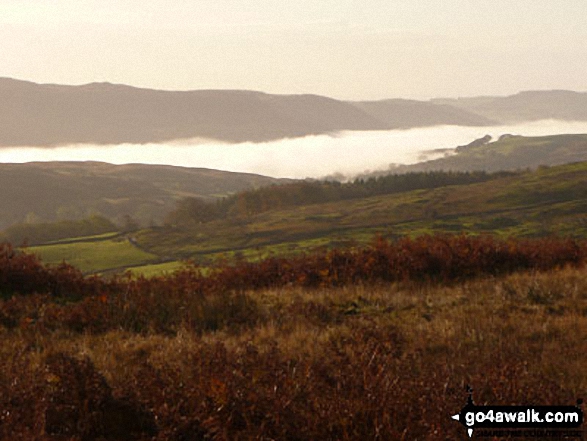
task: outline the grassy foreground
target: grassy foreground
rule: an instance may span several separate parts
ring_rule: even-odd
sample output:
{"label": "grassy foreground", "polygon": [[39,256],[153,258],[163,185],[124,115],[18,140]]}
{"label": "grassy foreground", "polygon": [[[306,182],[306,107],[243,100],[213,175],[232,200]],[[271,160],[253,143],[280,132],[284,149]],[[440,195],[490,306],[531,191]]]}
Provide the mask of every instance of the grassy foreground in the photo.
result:
{"label": "grassy foreground", "polygon": [[[293,288],[246,293],[241,300],[255,309],[255,320],[227,323],[222,329],[195,334],[186,329],[171,335],[111,331],[103,335],[64,333],[45,334],[31,330],[2,331],[0,383],[2,411],[0,430],[4,439],[32,439],[45,431],[44,439],[157,439],[161,440],[234,439],[327,440],[397,439],[426,440],[465,439],[463,427],[448,418],[465,404],[464,385],[472,383],[478,404],[570,404],[587,393],[587,284],[584,270],[561,270],[538,274],[519,274],[493,279],[483,279],[447,287],[415,283],[308,290]],[[113,422],[110,418],[117,413],[121,419]]]}
{"label": "grassy foreground", "polygon": [[[191,270],[169,277],[137,280],[85,278],[69,266],[43,270],[31,256],[3,253],[0,268],[3,292],[0,302],[0,439],[79,440],[232,440],[236,439],[317,440],[428,440],[467,439],[463,427],[449,418],[465,404],[465,384],[472,384],[477,404],[570,404],[587,395],[587,282],[585,276],[586,246],[563,240],[505,242],[476,238],[427,238],[395,244],[377,243],[360,254],[329,253],[306,258],[245,263],[204,277]],[[406,256],[405,261],[393,261],[394,256]]]}

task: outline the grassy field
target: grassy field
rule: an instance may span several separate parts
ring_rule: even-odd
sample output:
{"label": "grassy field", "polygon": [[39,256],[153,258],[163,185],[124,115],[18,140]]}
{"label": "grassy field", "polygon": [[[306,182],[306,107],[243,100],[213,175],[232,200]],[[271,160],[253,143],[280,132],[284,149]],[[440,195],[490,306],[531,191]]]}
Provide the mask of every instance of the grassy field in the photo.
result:
{"label": "grassy field", "polygon": [[185,269],[187,264],[186,262],[176,261],[172,261],[170,262],[156,263],[129,267],[128,270],[134,276],[152,277],[157,276],[164,276],[169,275],[179,270]]}
{"label": "grassy field", "polygon": [[97,273],[118,268],[142,265],[157,260],[157,256],[139,249],[133,245],[124,237],[112,239],[107,234],[101,241],[94,237],[65,241],[61,243],[30,247],[25,250],[29,253],[37,255],[46,263],[52,265],[57,265],[65,261],[87,273]]}

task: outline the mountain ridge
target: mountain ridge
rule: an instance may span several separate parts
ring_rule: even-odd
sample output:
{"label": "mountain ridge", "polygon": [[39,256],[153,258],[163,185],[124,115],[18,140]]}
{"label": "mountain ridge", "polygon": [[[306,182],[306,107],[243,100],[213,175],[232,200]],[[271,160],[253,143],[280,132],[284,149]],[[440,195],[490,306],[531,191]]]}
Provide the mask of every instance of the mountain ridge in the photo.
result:
{"label": "mountain ridge", "polygon": [[42,84],[8,78],[0,78],[0,147],[36,146],[45,147],[73,144],[113,144],[128,143],[139,144],[201,138],[232,142],[258,142],[351,130],[386,130],[437,125],[459,125],[480,126],[497,124],[499,120],[463,107],[442,102],[393,99],[374,101],[345,101],[313,94],[271,94],[257,91],[216,89],[177,91],[160,90],[103,82],[75,85]]}

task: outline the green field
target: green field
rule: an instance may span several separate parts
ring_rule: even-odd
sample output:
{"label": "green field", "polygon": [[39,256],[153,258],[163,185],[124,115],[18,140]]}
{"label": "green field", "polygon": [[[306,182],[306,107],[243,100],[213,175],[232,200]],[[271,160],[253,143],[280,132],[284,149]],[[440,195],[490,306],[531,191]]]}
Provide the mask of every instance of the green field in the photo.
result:
{"label": "green field", "polygon": [[155,263],[153,264],[141,265],[128,268],[128,271],[134,276],[143,276],[145,277],[162,276],[170,275],[179,270],[186,268],[187,263],[180,261],[170,261],[172,262]]}
{"label": "green field", "polygon": [[57,265],[64,261],[87,273],[97,273],[118,268],[122,269],[127,267],[141,265],[158,260],[157,256],[139,249],[132,245],[126,238],[110,239],[106,236],[105,240],[97,240],[93,238],[80,238],[74,242],[42,245],[27,248],[26,252],[40,256],[43,262],[52,265]]}

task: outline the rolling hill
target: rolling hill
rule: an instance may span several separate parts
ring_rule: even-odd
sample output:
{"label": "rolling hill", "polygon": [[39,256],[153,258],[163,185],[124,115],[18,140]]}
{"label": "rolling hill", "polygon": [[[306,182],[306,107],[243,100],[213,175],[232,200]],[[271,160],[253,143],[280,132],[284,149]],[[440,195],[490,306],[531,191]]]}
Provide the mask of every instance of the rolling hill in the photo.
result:
{"label": "rolling hill", "polygon": [[[129,237],[125,235],[84,238],[39,246],[32,249],[49,263],[57,264],[67,257],[83,263],[84,270],[101,272],[137,268],[137,272],[150,274],[177,268],[182,259],[191,259],[203,265],[208,265],[220,258],[256,260],[267,256],[296,254],[323,247],[352,247],[372,242],[375,235],[392,238],[441,232],[450,233],[462,232],[476,234],[489,233],[502,236],[535,237],[553,235],[587,238],[587,162],[542,168],[532,171],[497,174],[478,182],[394,192],[387,194],[279,208],[254,214],[232,215],[222,219],[188,225],[152,227],[133,232]],[[111,261],[104,249],[124,249],[125,259],[109,266]]]}
{"label": "rolling hill", "polygon": [[163,91],[106,83],[94,83],[78,86],[41,84],[0,77],[0,146],[51,146],[84,143],[100,144],[149,143],[195,138],[215,139],[230,142],[257,142],[350,130],[383,130],[440,125],[483,126],[544,119],[587,120],[587,94],[569,91],[529,91],[506,97],[483,97],[421,101],[397,99],[351,102],[315,95],[278,95],[252,91],[228,90]]}
{"label": "rolling hill", "polygon": [[304,251],[317,246],[335,246],[370,242],[375,234],[389,236],[416,235],[435,232],[461,232],[524,236],[538,236],[550,234],[571,235],[587,238],[587,162],[573,164],[505,175],[496,175],[493,179],[466,185],[453,185],[324,203],[320,203],[269,211],[241,218],[234,218],[206,223],[190,228],[158,228],[141,231],[137,237],[142,247],[154,254],[199,258],[238,251],[253,258],[263,250],[276,253]]}
{"label": "rolling hill", "polygon": [[413,100],[393,99],[388,100],[355,102],[354,105],[381,121],[390,129],[402,129],[440,125],[485,126],[496,124],[496,121],[476,114],[470,111],[459,108],[455,106]]}
{"label": "rolling hill", "polygon": [[563,90],[551,90],[549,91],[525,91],[514,95],[502,97],[484,97],[449,99],[439,99],[431,100],[432,103],[455,107],[467,112],[472,112],[478,115],[503,123],[515,123],[519,122],[549,119],[554,119],[576,121],[587,121],[587,93],[583,93]]}
{"label": "rolling hill", "polygon": [[352,103],[315,95],[274,95],[250,91],[226,90],[168,91],[144,89],[106,83],[95,83],[79,86],[39,84],[0,77],[0,146],[50,146],[80,143],[109,144],[158,142],[194,138],[207,138],[232,142],[263,141],[348,130],[380,130],[438,124],[483,125],[491,121],[454,107],[414,101],[393,100],[369,103]]}
{"label": "rolling hill", "polygon": [[40,162],[20,164],[0,164],[0,229],[12,224],[25,221],[49,221],[59,219],[73,219],[99,214],[120,223],[127,214],[144,225],[160,222],[169,211],[174,208],[176,199],[188,196],[211,199],[249,189],[289,181],[251,174],[226,172],[208,169],[139,164],[115,165],[97,162]]}

